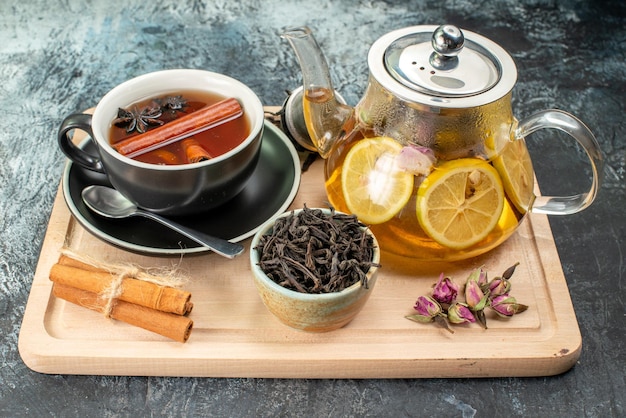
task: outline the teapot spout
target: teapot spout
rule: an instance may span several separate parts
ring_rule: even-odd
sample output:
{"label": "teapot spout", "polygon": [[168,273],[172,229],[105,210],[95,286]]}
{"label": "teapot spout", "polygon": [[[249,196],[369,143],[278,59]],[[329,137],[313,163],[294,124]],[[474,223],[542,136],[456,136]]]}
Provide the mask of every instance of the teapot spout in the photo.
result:
{"label": "teapot spout", "polygon": [[353,129],[350,125],[353,118],[354,109],[338,101],[332,83],[328,65],[323,53],[309,28],[305,26],[285,30],[280,36],[289,42],[295,52],[301,68],[303,80],[303,104],[304,118],[309,135],[313,143],[322,157],[326,158],[339,140]]}

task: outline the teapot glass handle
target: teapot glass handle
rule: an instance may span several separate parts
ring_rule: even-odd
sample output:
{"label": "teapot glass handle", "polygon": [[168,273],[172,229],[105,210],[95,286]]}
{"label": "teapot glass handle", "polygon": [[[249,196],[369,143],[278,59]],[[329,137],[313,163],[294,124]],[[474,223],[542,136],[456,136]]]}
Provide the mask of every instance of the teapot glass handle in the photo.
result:
{"label": "teapot glass handle", "polygon": [[515,132],[515,138],[522,138],[540,129],[547,128],[559,129],[577,140],[585,151],[591,164],[593,178],[591,187],[587,192],[570,196],[537,196],[532,204],[531,212],[552,215],[564,215],[571,214],[581,211],[592,203],[601,185],[603,172],[603,157],[598,143],[592,132],[579,120],[571,114],[558,110],[543,110],[521,121]]}

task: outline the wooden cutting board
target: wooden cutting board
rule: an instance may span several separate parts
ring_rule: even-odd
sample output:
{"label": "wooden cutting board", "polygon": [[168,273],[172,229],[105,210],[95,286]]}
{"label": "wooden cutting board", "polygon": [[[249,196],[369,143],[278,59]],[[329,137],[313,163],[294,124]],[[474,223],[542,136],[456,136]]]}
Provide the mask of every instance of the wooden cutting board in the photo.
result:
{"label": "wooden cutting board", "polygon": [[[292,378],[387,378],[541,376],[554,375],[570,369],[580,356],[581,336],[547,217],[533,214],[527,217],[517,232],[507,242],[486,255],[462,262],[421,264],[384,253],[378,282],[364,310],[349,324],[340,330],[319,334],[296,331],[282,324],[267,311],[254,287],[248,260],[250,239],[245,241],[246,253],[233,261],[211,253],[174,258],[162,258],[131,253],[105,243],[84,230],[68,211],[60,188],[51,215],[19,335],[19,351],[26,365],[37,372],[63,374]],[[178,343],[53,297],[48,274],[63,246],[105,261],[134,263],[145,267],[178,266],[192,278],[185,288],[192,292],[194,329],[187,343]],[[526,312],[505,321],[488,315],[488,330],[475,325],[454,327],[454,335],[431,324],[417,324],[406,319],[419,295],[426,294],[441,272],[462,283],[472,269],[484,265],[493,277],[516,261],[520,262],[513,278],[513,293],[519,302],[530,306]],[[301,187],[291,207],[326,207],[322,161],[317,161],[302,176]]]}

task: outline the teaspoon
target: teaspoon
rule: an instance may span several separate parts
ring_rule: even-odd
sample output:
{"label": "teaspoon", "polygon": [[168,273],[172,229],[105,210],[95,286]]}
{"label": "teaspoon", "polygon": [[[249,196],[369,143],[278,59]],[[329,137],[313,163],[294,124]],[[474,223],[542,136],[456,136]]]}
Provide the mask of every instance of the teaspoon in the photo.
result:
{"label": "teaspoon", "polygon": [[125,218],[135,216],[140,216],[154,220],[206,247],[218,254],[228,258],[233,258],[241,254],[244,250],[243,245],[236,243],[232,243],[224,239],[214,237],[186,227],[175,222],[153,213],[139,208],[125,197],[117,190],[106,186],[92,185],[83,189],[81,194],[84,202],[93,212],[105,217],[117,219]]}

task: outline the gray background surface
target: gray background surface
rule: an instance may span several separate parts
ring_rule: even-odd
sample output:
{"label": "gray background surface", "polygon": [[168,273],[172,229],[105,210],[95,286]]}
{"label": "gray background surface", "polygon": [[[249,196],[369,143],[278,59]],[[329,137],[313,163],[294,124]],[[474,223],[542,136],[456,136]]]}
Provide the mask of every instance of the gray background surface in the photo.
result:
{"label": "gray background surface", "polygon": [[[159,1],[1,0],[0,11],[0,416],[212,416],[555,416],[614,417],[626,415],[626,293],[624,253],[626,211],[625,160],[626,3],[621,0],[385,1],[233,1],[163,0]],[[94,106],[99,98],[118,83],[143,73],[168,68],[199,68],[228,74],[248,84],[266,104],[282,104],[286,90],[299,86],[300,76],[292,51],[278,35],[282,27],[306,24],[312,27],[331,64],[336,89],[353,105],[365,89],[367,75],[366,60],[368,48],[380,35],[407,25],[452,23],[492,38],[511,53],[520,71],[512,105],[519,119],[544,108],[559,108],[576,114],[594,131],[606,155],[605,181],[596,204],[580,214],[550,219],[583,338],[582,356],[574,368],[560,376],[538,378],[383,380],[303,380],[72,376],[39,374],[27,369],[16,350],[20,325],[64,161],[56,145],[56,129],[66,114]],[[528,140],[543,193],[574,193],[588,187],[583,153],[557,134],[536,135]]]}

